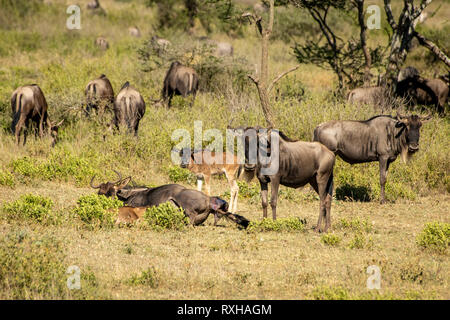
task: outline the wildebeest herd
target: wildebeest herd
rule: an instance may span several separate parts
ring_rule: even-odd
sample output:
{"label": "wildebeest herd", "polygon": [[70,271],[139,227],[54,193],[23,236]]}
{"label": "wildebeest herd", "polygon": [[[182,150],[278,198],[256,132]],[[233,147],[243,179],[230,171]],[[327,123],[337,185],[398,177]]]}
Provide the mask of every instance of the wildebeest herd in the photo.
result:
{"label": "wildebeest herd", "polygon": [[[310,184],[319,196],[319,217],[315,231],[326,232],[332,224],[330,216],[333,188],[333,171],[336,155],[351,164],[378,161],[380,169],[381,203],[385,203],[385,187],[387,172],[391,163],[400,155],[404,161],[419,149],[420,127],[432,116],[402,115],[397,112],[397,116],[379,115],[364,121],[340,121],[332,120],[318,125],[314,130],[312,143],[289,138],[281,131],[269,127],[263,135],[260,127],[229,128],[243,143],[245,151],[245,161],[239,165],[235,155],[223,153],[221,159],[232,159],[231,163],[221,164],[202,161],[205,156],[216,156],[209,150],[194,151],[189,148],[180,150],[181,167],[188,169],[205,181],[206,194],[201,191],[201,182],[196,191],[177,184],[169,184],[153,188],[131,185],[131,177],[124,178],[118,173],[118,181],[95,184],[93,176],[90,186],[98,190],[98,194],[121,199],[125,206],[119,209],[117,223],[128,223],[139,219],[147,208],[167,202],[183,209],[193,226],[202,224],[211,213],[215,216],[214,226],[222,216],[246,228],[250,221],[237,213],[238,186],[236,180],[242,176],[250,180],[255,176],[260,182],[263,217],[267,218],[268,196],[268,185],[271,184],[270,205],[275,220],[279,185],[295,188]],[[129,82],[125,82],[116,97],[109,79],[103,74],[98,78],[90,81],[85,88],[86,106],[84,110],[87,115],[96,112],[99,117],[108,109],[115,115],[110,126],[115,126],[117,130],[123,125],[137,137],[140,119],[145,115],[146,105],[139,91],[131,86]],[[12,94],[11,103],[13,117],[11,129],[16,138],[16,142],[20,145],[20,134],[24,129],[24,145],[30,120],[37,125],[40,138],[47,132],[52,138],[52,146],[56,143],[58,129],[63,122],[53,123],[49,120],[47,100],[37,84],[18,87]],[[198,89],[199,78],[195,70],[175,61],[166,73],[160,98],[170,108],[173,95],[192,96],[191,107]],[[419,96],[423,96],[419,103],[432,103],[441,114],[448,99],[448,85],[441,81],[435,87],[413,72],[398,83],[396,94],[407,95],[417,100]],[[251,145],[257,146],[258,153],[263,148],[270,151],[274,145],[273,138],[278,142],[278,171],[269,173],[264,170],[269,164],[250,161]],[[216,174],[225,174],[230,186],[230,205],[221,198],[210,195],[210,177]],[[351,102],[372,102],[378,87],[356,89],[348,95]]]}

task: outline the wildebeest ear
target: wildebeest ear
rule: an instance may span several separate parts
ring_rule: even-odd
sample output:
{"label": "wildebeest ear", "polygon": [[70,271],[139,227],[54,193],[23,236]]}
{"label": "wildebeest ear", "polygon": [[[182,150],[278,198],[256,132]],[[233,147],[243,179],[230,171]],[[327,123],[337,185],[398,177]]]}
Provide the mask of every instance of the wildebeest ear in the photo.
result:
{"label": "wildebeest ear", "polygon": [[409,117],[408,116],[404,116],[397,112],[396,119],[400,122],[404,123],[404,124],[408,125],[408,121]]}
{"label": "wildebeest ear", "polygon": [[119,190],[125,187],[131,180],[131,176],[130,176],[126,178],[121,181],[119,185],[113,187],[117,190]]}

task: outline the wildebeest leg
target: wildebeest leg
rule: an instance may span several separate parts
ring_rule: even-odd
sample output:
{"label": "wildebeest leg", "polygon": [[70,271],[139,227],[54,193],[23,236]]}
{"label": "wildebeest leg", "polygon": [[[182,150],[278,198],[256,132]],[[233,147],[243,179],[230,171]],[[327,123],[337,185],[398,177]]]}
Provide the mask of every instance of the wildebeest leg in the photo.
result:
{"label": "wildebeest leg", "polygon": [[327,232],[328,228],[331,227],[331,207],[333,188],[333,174],[331,174],[328,179],[328,181],[326,187],[326,197],[325,201],[326,219],[324,231],[325,232]]}
{"label": "wildebeest leg", "polygon": [[276,220],[276,211],[278,195],[279,186],[280,182],[279,179],[272,179],[271,182],[271,196],[270,203],[272,210],[273,220]]}
{"label": "wildebeest leg", "polygon": [[[320,205],[318,221],[316,227],[315,225],[314,229],[316,232],[320,232],[321,231],[320,227],[322,223],[323,214],[322,211],[322,206]],[[316,192],[319,196],[320,199],[320,194],[318,185],[317,180],[317,176],[316,176],[309,182],[312,187]],[[322,201],[319,202],[322,203]]]}
{"label": "wildebeest leg", "polygon": [[225,172],[226,177],[229,183],[230,189],[230,198],[229,207],[230,211],[234,212],[235,213],[237,209],[237,204],[238,192],[239,188],[237,184],[236,179],[227,172]]}
{"label": "wildebeest leg", "polygon": [[379,159],[380,179],[380,200],[381,204],[384,204],[385,202],[385,184],[387,179],[388,159],[387,157],[384,157]]}
{"label": "wildebeest leg", "polygon": [[198,92],[194,91],[192,95],[191,104],[190,102],[190,107],[192,107],[194,103],[196,97],[196,93]]}
{"label": "wildebeest leg", "polygon": [[24,132],[24,143],[22,144],[25,144],[25,141],[26,133],[25,133],[26,128],[24,128],[25,120],[23,116],[21,115],[17,123],[15,128],[16,144],[19,145],[20,143],[20,136],[22,129],[25,129]]}
{"label": "wildebeest leg", "polygon": [[210,186],[210,182],[211,176],[206,174],[204,175],[205,187],[205,195],[206,193],[209,197],[211,193]]}
{"label": "wildebeest leg", "polygon": [[260,181],[261,191],[261,195],[263,214],[263,218],[267,218],[267,209],[268,203],[267,199],[268,193],[268,184]]}

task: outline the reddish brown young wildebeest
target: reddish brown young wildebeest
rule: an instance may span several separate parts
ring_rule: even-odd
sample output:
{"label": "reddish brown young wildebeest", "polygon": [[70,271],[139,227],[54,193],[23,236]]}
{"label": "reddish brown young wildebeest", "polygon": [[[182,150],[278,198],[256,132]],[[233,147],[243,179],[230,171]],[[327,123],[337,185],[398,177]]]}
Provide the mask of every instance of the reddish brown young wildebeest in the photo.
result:
{"label": "reddish brown young wildebeest", "polygon": [[225,174],[230,188],[230,207],[232,212],[237,212],[238,188],[237,181],[242,171],[242,167],[238,162],[237,156],[228,152],[222,152],[218,153],[207,150],[203,150],[194,152],[189,148],[183,148],[180,152],[181,161],[180,165],[182,168],[186,168],[197,175],[197,190],[201,192],[202,188],[201,179],[204,178],[205,184],[206,194],[210,196],[210,184],[211,176]]}
{"label": "reddish brown young wildebeest", "polygon": [[39,86],[36,83],[31,85],[21,86],[12,93],[11,100],[11,104],[13,117],[11,127],[11,132],[15,135],[17,144],[19,145],[21,131],[24,130],[23,146],[26,142],[27,130],[30,119],[38,128],[38,133],[41,138],[44,136],[45,127],[47,127],[49,133],[52,138],[52,146],[56,143],[57,139],[58,129],[63,121],[61,121],[53,126],[49,119],[47,110],[48,108],[47,102],[43,93]]}

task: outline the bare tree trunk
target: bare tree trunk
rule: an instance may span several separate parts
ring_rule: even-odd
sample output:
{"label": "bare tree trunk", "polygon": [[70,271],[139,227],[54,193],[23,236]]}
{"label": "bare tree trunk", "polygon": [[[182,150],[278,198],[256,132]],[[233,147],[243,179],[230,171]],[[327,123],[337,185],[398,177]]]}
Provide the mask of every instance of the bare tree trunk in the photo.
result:
{"label": "bare tree trunk", "polygon": [[450,58],[435,44],[434,43],[417,32],[414,32],[414,35],[418,40],[421,45],[425,47],[431,51],[442,61],[449,67],[450,67]]}
{"label": "bare tree trunk", "polygon": [[367,26],[365,25],[364,2],[364,0],[355,0],[358,12],[358,20],[360,27],[360,41],[365,60],[364,77],[363,81],[365,86],[368,86],[370,83],[371,74],[370,73],[371,64],[372,64],[371,60],[371,56],[369,50],[367,46],[366,36]]}

